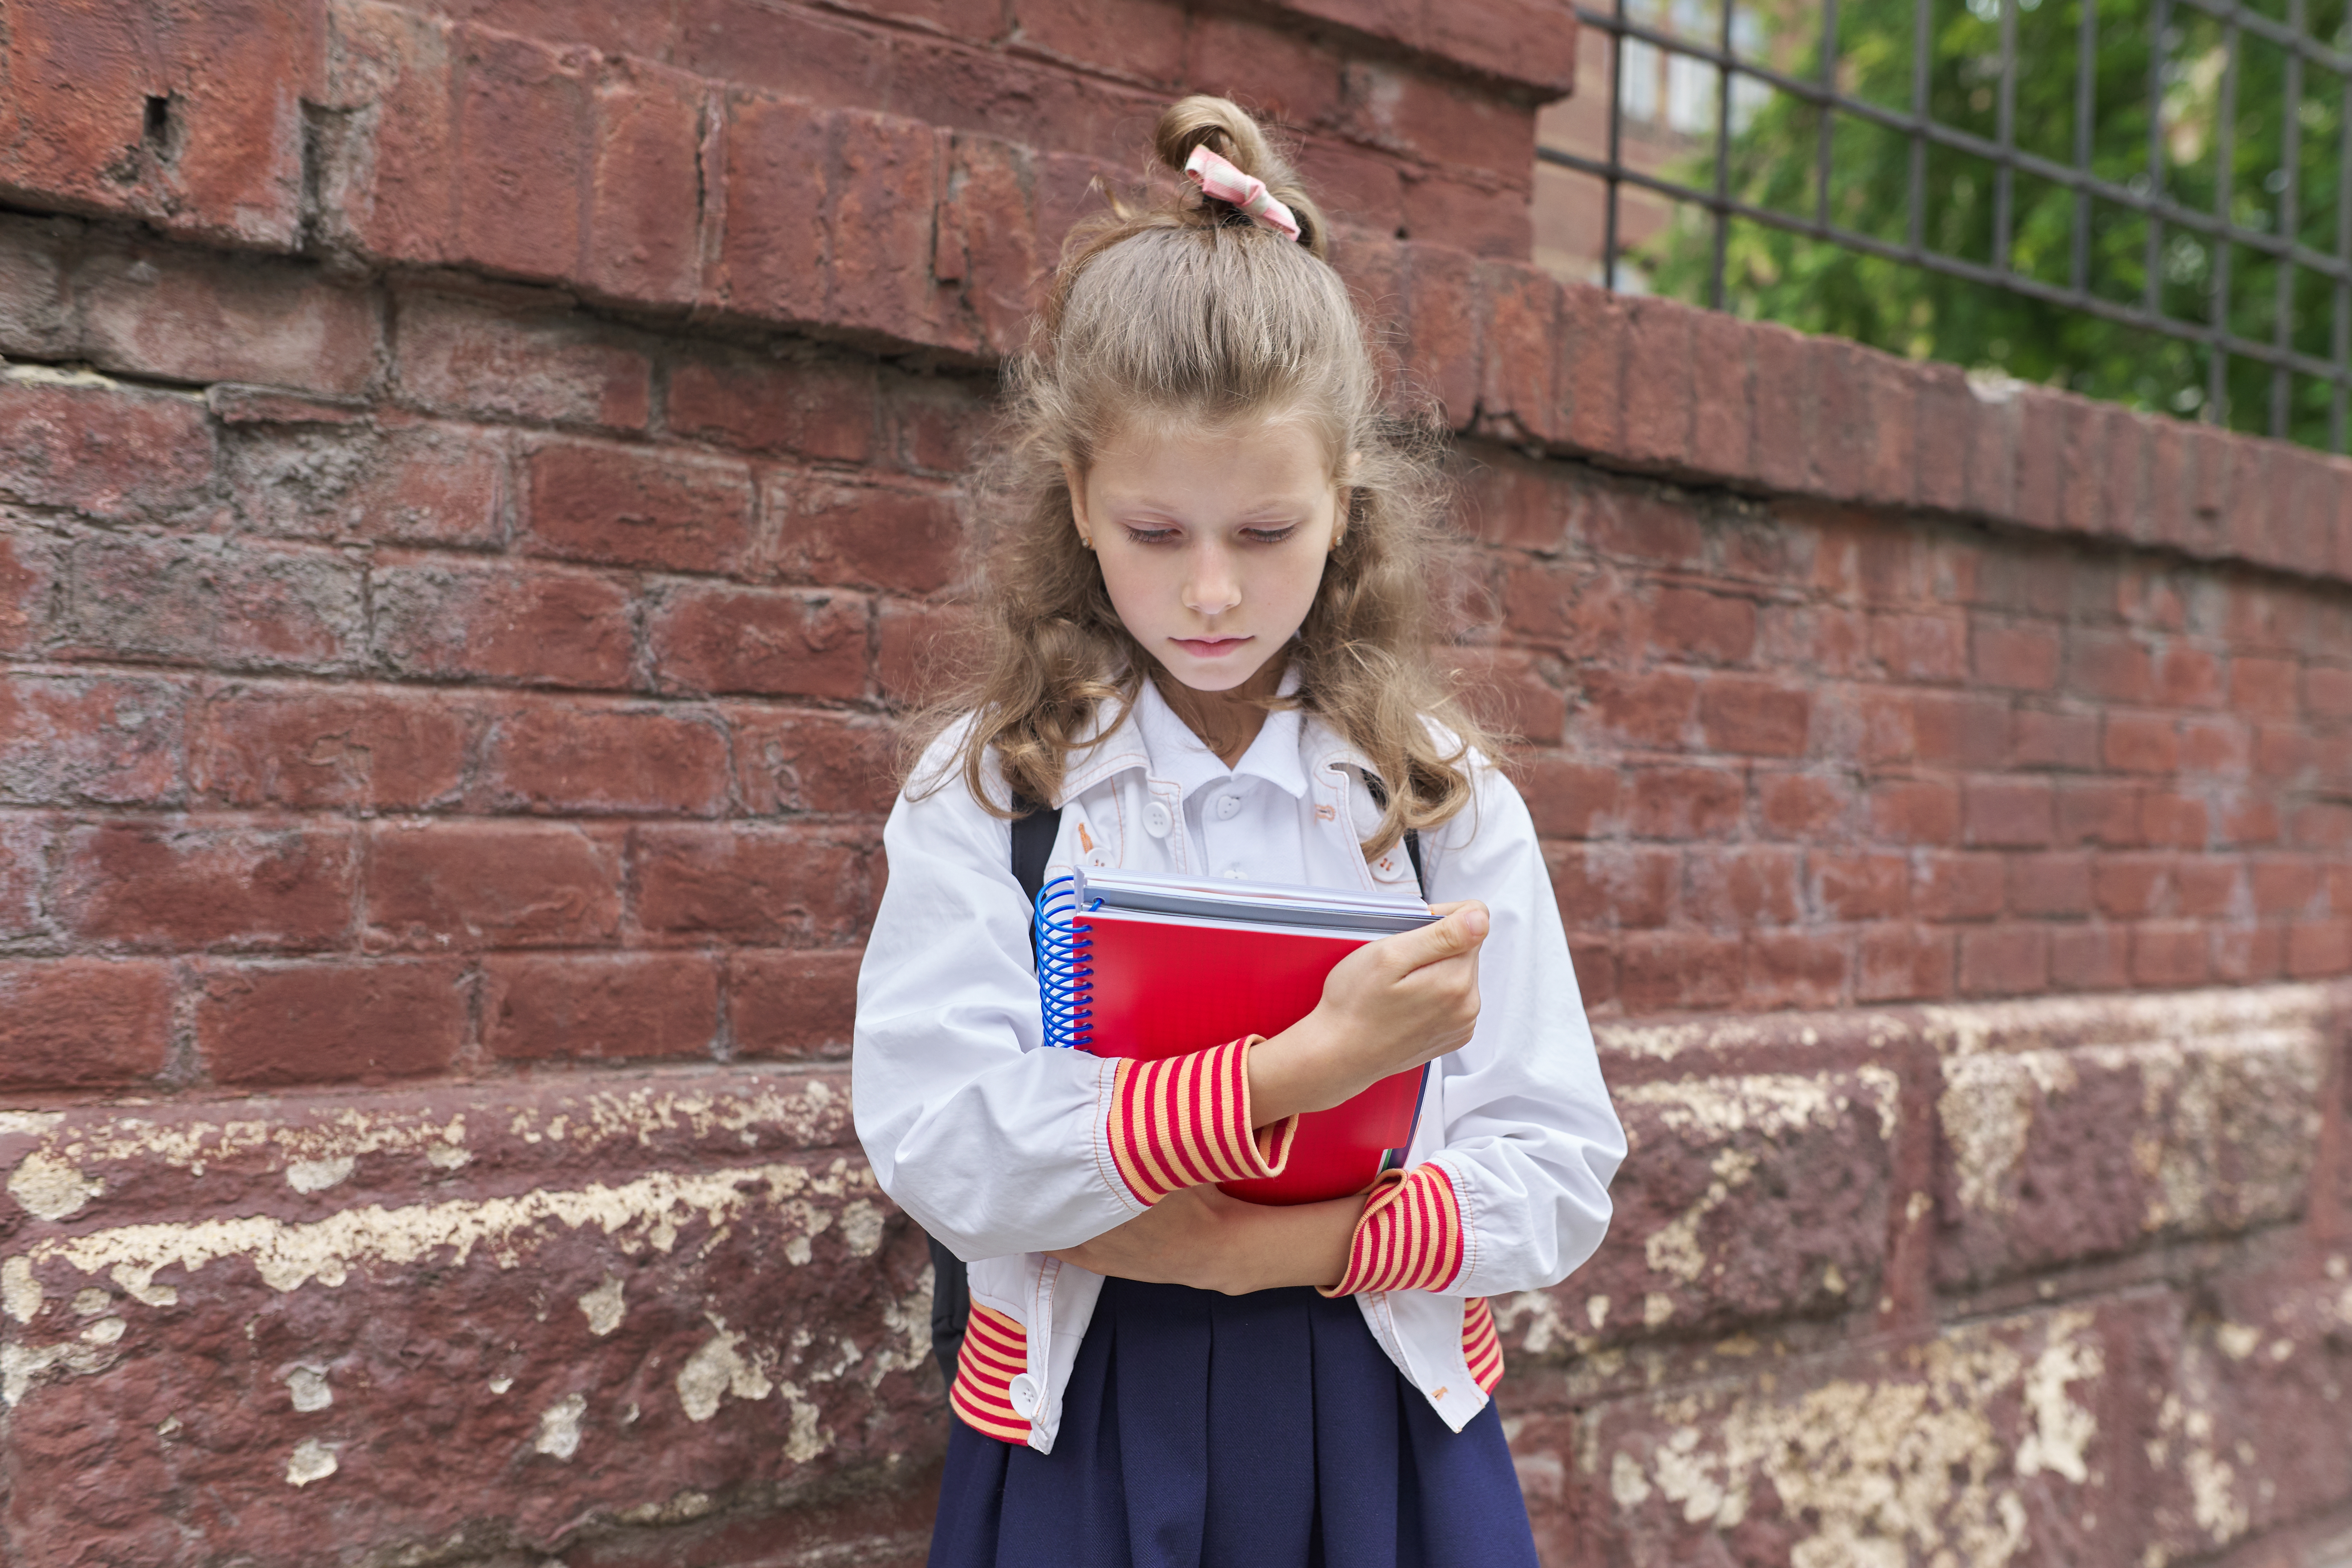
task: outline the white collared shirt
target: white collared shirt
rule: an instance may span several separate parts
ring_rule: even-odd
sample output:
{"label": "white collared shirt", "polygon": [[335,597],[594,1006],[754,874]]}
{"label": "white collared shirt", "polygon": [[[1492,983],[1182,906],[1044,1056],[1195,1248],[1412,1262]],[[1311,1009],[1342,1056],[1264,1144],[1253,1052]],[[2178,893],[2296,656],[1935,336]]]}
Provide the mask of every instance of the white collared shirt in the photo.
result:
{"label": "white collared shirt", "polygon": [[[852,1079],[856,1126],[882,1188],[931,1234],[969,1261],[972,1300],[1013,1320],[1025,1331],[1028,1368],[1010,1391],[1036,1449],[1051,1452],[1068,1375],[1100,1290],[1101,1277],[1045,1255],[1090,1239],[1143,1212],[1111,1166],[1106,1139],[1114,1059],[1044,1047],[1025,901],[1010,867],[1010,825],[973,802],[952,764],[961,724],[935,742],[915,777],[940,786],[896,804],[884,832],[890,875],[860,973]],[[1487,1403],[1467,1368],[1462,1342],[1465,1299],[1542,1288],[1560,1281],[1597,1248],[1611,1215],[1607,1189],[1626,1147],[1601,1079],[1543,857],[1523,800],[1497,769],[1477,765],[1473,805],[1421,840],[1433,900],[1483,899],[1494,915],[1480,963],[1481,1016],[1470,1043],[1435,1064],[1408,1163],[1441,1162],[1463,1210],[1465,1264],[1449,1292],[1370,1291],[1355,1298],[1384,1351],[1455,1431]],[[1069,756],[1051,862],[1350,888],[1412,889],[1413,870],[1401,845],[1368,866],[1360,844],[1377,822],[1360,755],[1317,717],[1274,712],[1233,770],[1199,741],[1147,679],[1135,704]],[[1001,803],[1009,795],[992,767],[988,785]]]}

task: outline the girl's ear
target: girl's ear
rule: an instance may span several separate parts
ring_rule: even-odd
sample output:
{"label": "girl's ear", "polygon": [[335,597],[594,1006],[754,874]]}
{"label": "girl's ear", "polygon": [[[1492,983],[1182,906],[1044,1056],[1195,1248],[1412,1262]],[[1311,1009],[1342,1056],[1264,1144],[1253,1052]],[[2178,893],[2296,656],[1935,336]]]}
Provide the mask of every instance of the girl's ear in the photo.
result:
{"label": "girl's ear", "polygon": [[1083,477],[1076,464],[1066,457],[1062,462],[1073,520],[1083,545],[1089,550],[1094,548],[1093,531],[1087,510]]}

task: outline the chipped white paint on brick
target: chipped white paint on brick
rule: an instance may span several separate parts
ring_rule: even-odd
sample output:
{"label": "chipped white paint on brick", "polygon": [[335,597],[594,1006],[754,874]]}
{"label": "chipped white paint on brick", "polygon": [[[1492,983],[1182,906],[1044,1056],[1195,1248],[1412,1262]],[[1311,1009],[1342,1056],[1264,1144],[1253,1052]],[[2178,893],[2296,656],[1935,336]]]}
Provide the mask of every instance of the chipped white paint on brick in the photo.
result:
{"label": "chipped white paint on brick", "polygon": [[339,1468],[333,1450],[316,1439],[306,1438],[298,1444],[289,1458],[286,1473],[286,1480],[298,1489],[334,1475]]}
{"label": "chipped white paint on brick", "polygon": [[675,1381],[681,1405],[690,1420],[702,1423],[715,1415],[725,1395],[753,1401],[765,1400],[775,1389],[759,1358],[745,1355],[741,1348],[743,1335],[720,1327],[720,1332],[699,1347],[680,1370]]}
{"label": "chipped white paint on brick", "polygon": [[76,1165],[37,1150],[20,1161],[6,1184],[9,1194],[22,1207],[43,1220],[57,1221],[68,1217],[103,1192],[103,1184],[87,1176]]}
{"label": "chipped white paint on brick", "polygon": [[578,1303],[587,1321],[593,1334],[598,1337],[608,1335],[619,1326],[625,1313],[623,1279],[616,1276],[607,1276],[604,1282],[581,1297]]}
{"label": "chipped white paint on brick", "polygon": [[29,1259],[18,1255],[0,1262],[0,1308],[19,1323],[30,1323],[43,1310],[45,1290],[35,1275]]}
{"label": "chipped white paint on brick", "polygon": [[308,1194],[331,1188],[348,1179],[355,1168],[355,1157],[347,1153],[328,1158],[293,1161],[285,1170],[285,1180],[298,1192]]}
{"label": "chipped white paint on brick", "polygon": [[308,1413],[328,1408],[333,1404],[333,1393],[325,1369],[308,1365],[296,1365],[284,1373],[293,1408],[298,1412]]}
{"label": "chipped white paint on brick", "polygon": [[[461,1266],[480,1247],[502,1268],[515,1268],[546,1227],[599,1228],[626,1252],[673,1249],[680,1226],[698,1217],[713,1226],[782,1194],[803,1193],[829,1199],[877,1191],[871,1173],[862,1164],[836,1160],[820,1173],[792,1163],[692,1173],[655,1171],[625,1183],[396,1207],[363,1205],[311,1221],[288,1221],[264,1215],[119,1226],[79,1237],[41,1238],[21,1254],[37,1267],[55,1259],[91,1276],[120,1268],[144,1281],[173,1266],[193,1274],[222,1258],[246,1260],[275,1289],[289,1292],[311,1282],[338,1287],[357,1268],[413,1263],[446,1251]],[[802,1229],[813,1235],[831,1217],[803,1198],[778,1206],[803,1209]]]}
{"label": "chipped white paint on brick", "polygon": [[542,1412],[535,1447],[536,1452],[563,1461],[569,1461],[577,1453],[582,1439],[581,1422],[586,1408],[585,1396],[574,1392]]}
{"label": "chipped white paint on brick", "polygon": [[2028,1478],[2048,1470],[2081,1486],[2090,1479],[2085,1451],[2096,1433],[2096,1421],[2090,1410],[2075,1402],[2068,1391],[2073,1385],[2094,1386],[2105,1372],[2104,1356],[2091,1334],[2094,1320],[2090,1311],[2061,1311],[2052,1319],[2044,1346],[2024,1377],[2023,1399],[2035,1425],[2019,1444],[2015,1463],[2019,1476]]}

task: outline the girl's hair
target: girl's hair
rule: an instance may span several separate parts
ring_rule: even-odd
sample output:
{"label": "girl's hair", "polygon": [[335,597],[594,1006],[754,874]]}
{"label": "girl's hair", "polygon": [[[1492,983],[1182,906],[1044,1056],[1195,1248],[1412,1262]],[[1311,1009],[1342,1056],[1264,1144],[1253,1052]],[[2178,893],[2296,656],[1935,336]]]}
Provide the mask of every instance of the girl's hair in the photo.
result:
{"label": "girl's hair", "polygon": [[909,783],[919,795],[958,773],[977,801],[1004,816],[982,783],[991,748],[1013,792],[1041,803],[1057,795],[1068,751],[1085,738],[1103,704],[1132,701],[1152,662],[1117,617],[1096,561],[1076,531],[1064,459],[1084,473],[1103,446],[1139,416],[1221,425],[1275,414],[1299,418],[1318,434],[1346,494],[1345,526],[1288,657],[1301,676],[1295,697],[1268,701],[1316,713],[1363,752],[1387,790],[1387,808],[1365,851],[1382,853],[1406,830],[1444,822],[1470,800],[1470,753],[1495,754],[1495,739],[1460,704],[1428,658],[1435,626],[1428,590],[1440,547],[1442,436],[1434,421],[1387,413],[1374,356],[1344,283],[1327,262],[1327,223],[1293,169],[1248,114],[1225,99],[1195,95],[1166,110],[1154,134],[1157,162],[1176,172],[1202,143],[1264,182],[1299,221],[1297,242],[1183,183],[1174,197],[1140,208],[1118,201],[1073,231],[1026,349],[1008,369],[1004,437],[980,489],[982,527],[974,540],[980,642],[966,684],[912,731],[918,738],[967,710],[974,719],[937,777]]}

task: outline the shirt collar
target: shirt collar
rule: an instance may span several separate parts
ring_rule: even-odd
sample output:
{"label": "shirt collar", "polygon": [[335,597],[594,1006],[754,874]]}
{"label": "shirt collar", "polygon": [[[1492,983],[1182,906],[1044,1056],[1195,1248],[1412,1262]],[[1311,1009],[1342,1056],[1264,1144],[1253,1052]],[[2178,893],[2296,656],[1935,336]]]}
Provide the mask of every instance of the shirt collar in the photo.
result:
{"label": "shirt collar", "polygon": [[[1153,681],[1146,678],[1132,703],[1117,711],[1102,711],[1092,732],[1072,750],[1057,806],[1107,777],[1128,767],[1141,767],[1190,793],[1229,777],[1249,776],[1267,782],[1297,799],[1307,794],[1313,766],[1335,761],[1355,761],[1354,752],[1322,723],[1293,708],[1272,710],[1241,759],[1230,771],[1171,709]],[[1292,664],[1277,686],[1277,696],[1294,696],[1299,685],[1299,670]]]}

